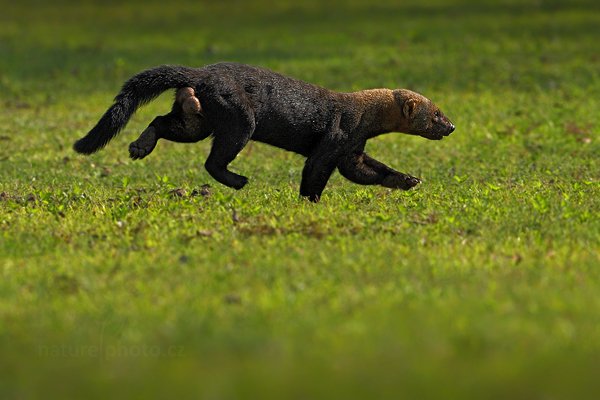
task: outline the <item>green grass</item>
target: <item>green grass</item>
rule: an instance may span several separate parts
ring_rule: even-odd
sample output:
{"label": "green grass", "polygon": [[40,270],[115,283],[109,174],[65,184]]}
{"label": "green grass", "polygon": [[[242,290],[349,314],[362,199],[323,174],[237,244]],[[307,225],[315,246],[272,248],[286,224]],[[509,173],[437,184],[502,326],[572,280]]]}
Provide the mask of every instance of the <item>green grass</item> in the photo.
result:
{"label": "green grass", "polygon": [[[321,398],[594,398],[600,387],[600,122],[600,8],[596,1],[408,2],[265,2],[256,2],[111,2],[101,6],[90,2],[22,2],[2,5],[0,24],[0,398]],[[97,122],[124,80],[142,69],[162,63],[201,65],[222,60],[257,64],[340,91],[377,87],[407,87],[431,97],[458,126],[454,134],[440,143],[393,133],[370,141],[368,152],[399,170],[422,177],[422,186],[407,192],[355,185],[334,174],[319,205],[311,204],[297,197],[303,158],[258,143],[249,144],[232,167],[251,178],[250,184],[238,193],[216,183],[202,167],[211,143],[188,145],[161,142],[147,160],[129,161],[126,147],[155,115],[168,112],[171,93],[142,109],[106,150],[88,158],[74,154],[69,146]]]}

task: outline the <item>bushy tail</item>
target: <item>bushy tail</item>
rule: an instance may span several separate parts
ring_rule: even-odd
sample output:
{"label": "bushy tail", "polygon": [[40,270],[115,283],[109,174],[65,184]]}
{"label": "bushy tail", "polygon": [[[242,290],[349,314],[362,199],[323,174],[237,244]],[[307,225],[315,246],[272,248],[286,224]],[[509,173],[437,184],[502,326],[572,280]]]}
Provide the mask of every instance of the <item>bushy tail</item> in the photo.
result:
{"label": "bushy tail", "polygon": [[170,89],[194,85],[194,69],[188,67],[163,65],[142,72],[129,79],[123,86],[119,94],[115,97],[114,104],[109,108],[96,125],[91,129],[87,135],[75,142],[73,147],[75,151],[84,154],[91,154],[102,148],[123,129],[131,117],[139,107],[155,98],[163,92]]}

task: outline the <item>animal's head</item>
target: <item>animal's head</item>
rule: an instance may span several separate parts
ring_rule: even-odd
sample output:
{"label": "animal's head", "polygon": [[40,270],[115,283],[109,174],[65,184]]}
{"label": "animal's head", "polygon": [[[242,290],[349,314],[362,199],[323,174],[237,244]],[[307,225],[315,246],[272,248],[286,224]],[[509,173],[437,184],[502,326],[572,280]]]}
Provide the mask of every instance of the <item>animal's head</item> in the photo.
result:
{"label": "animal's head", "polygon": [[400,107],[404,123],[402,127],[402,132],[414,135],[418,135],[431,140],[439,140],[446,136],[450,135],[455,129],[454,125],[442,112],[436,105],[427,98],[415,92],[404,89],[398,89],[394,91],[395,101]]}

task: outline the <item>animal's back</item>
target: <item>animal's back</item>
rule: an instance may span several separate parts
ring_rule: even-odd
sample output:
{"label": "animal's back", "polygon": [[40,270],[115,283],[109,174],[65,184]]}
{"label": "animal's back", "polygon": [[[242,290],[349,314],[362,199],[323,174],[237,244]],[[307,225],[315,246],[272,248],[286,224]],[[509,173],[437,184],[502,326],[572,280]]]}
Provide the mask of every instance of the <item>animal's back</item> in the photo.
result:
{"label": "animal's back", "polygon": [[327,89],[262,68],[236,63],[219,63],[206,66],[202,69],[213,88],[219,86],[235,87],[237,94],[246,96],[253,109],[256,126],[252,139],[271,144],[283,148],[301,153],[305,153],[321,136],[331,130],[331,121],[335,120],[334,115],[339,112],[338,94]]}

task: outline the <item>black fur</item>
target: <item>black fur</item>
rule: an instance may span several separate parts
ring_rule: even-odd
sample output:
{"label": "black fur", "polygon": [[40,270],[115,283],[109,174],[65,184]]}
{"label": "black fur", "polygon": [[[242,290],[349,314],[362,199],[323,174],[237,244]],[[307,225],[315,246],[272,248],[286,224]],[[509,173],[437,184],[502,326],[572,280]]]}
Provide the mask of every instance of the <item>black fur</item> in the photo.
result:
{"label": "black fur", "polygon": [[[156,118],[135,142],[130,145],[130,156],[135,159],[144,157],[152,151],[159,138],[180,142],[194,142],[213,135],[212,149],[205,163],[206,170],[218,181],[232,188],[241,189],[247,182],[247,178],[229,171],[227,167],[249,140],[255,140],[301,154],[307,158],[303,171],[300,194],[317,202],[331,174],[337,167],[346,178],[361,184],[377,184],[391,188],[409,189],[420,182],[417,178],[395,171],[365,154],[363,150],[367,139],[393,130],[438,139],[449,134],[455,128],[443,114],[427,115],[438,109],[427,99],[413,92],[397,90],[383,99],[371,98],[363,92],[349,93],[338,93],[261,68],[235,63],[219,63],[196,69],[176,66],[162,66],[142,72],[126,82],[113,104],[93,129],[73,146],[77,152],[89,154],[101,148],[121,130],[138,107],[169,88],[192,87],[201,104],[202,114],[188,115],[176,101],[170,113]],[[417,96],[422,105],[406,102],[406,93]],[[426,128],[411,122],[411,118],[416,121],[420,118],[428,118]]]}
{"label": "black fur", "polygon": [[120,92],[116,97],[113,104],[89,133],[74,144],[74,148],[78,153],[91,154],[102,148],[123,129],[131,117],[140,106],[152,100],[165,91],[174,88],[189,86],[190,78],[196,70],[180,66],[161,66],[145,71],[129,79],[123,86]]}

